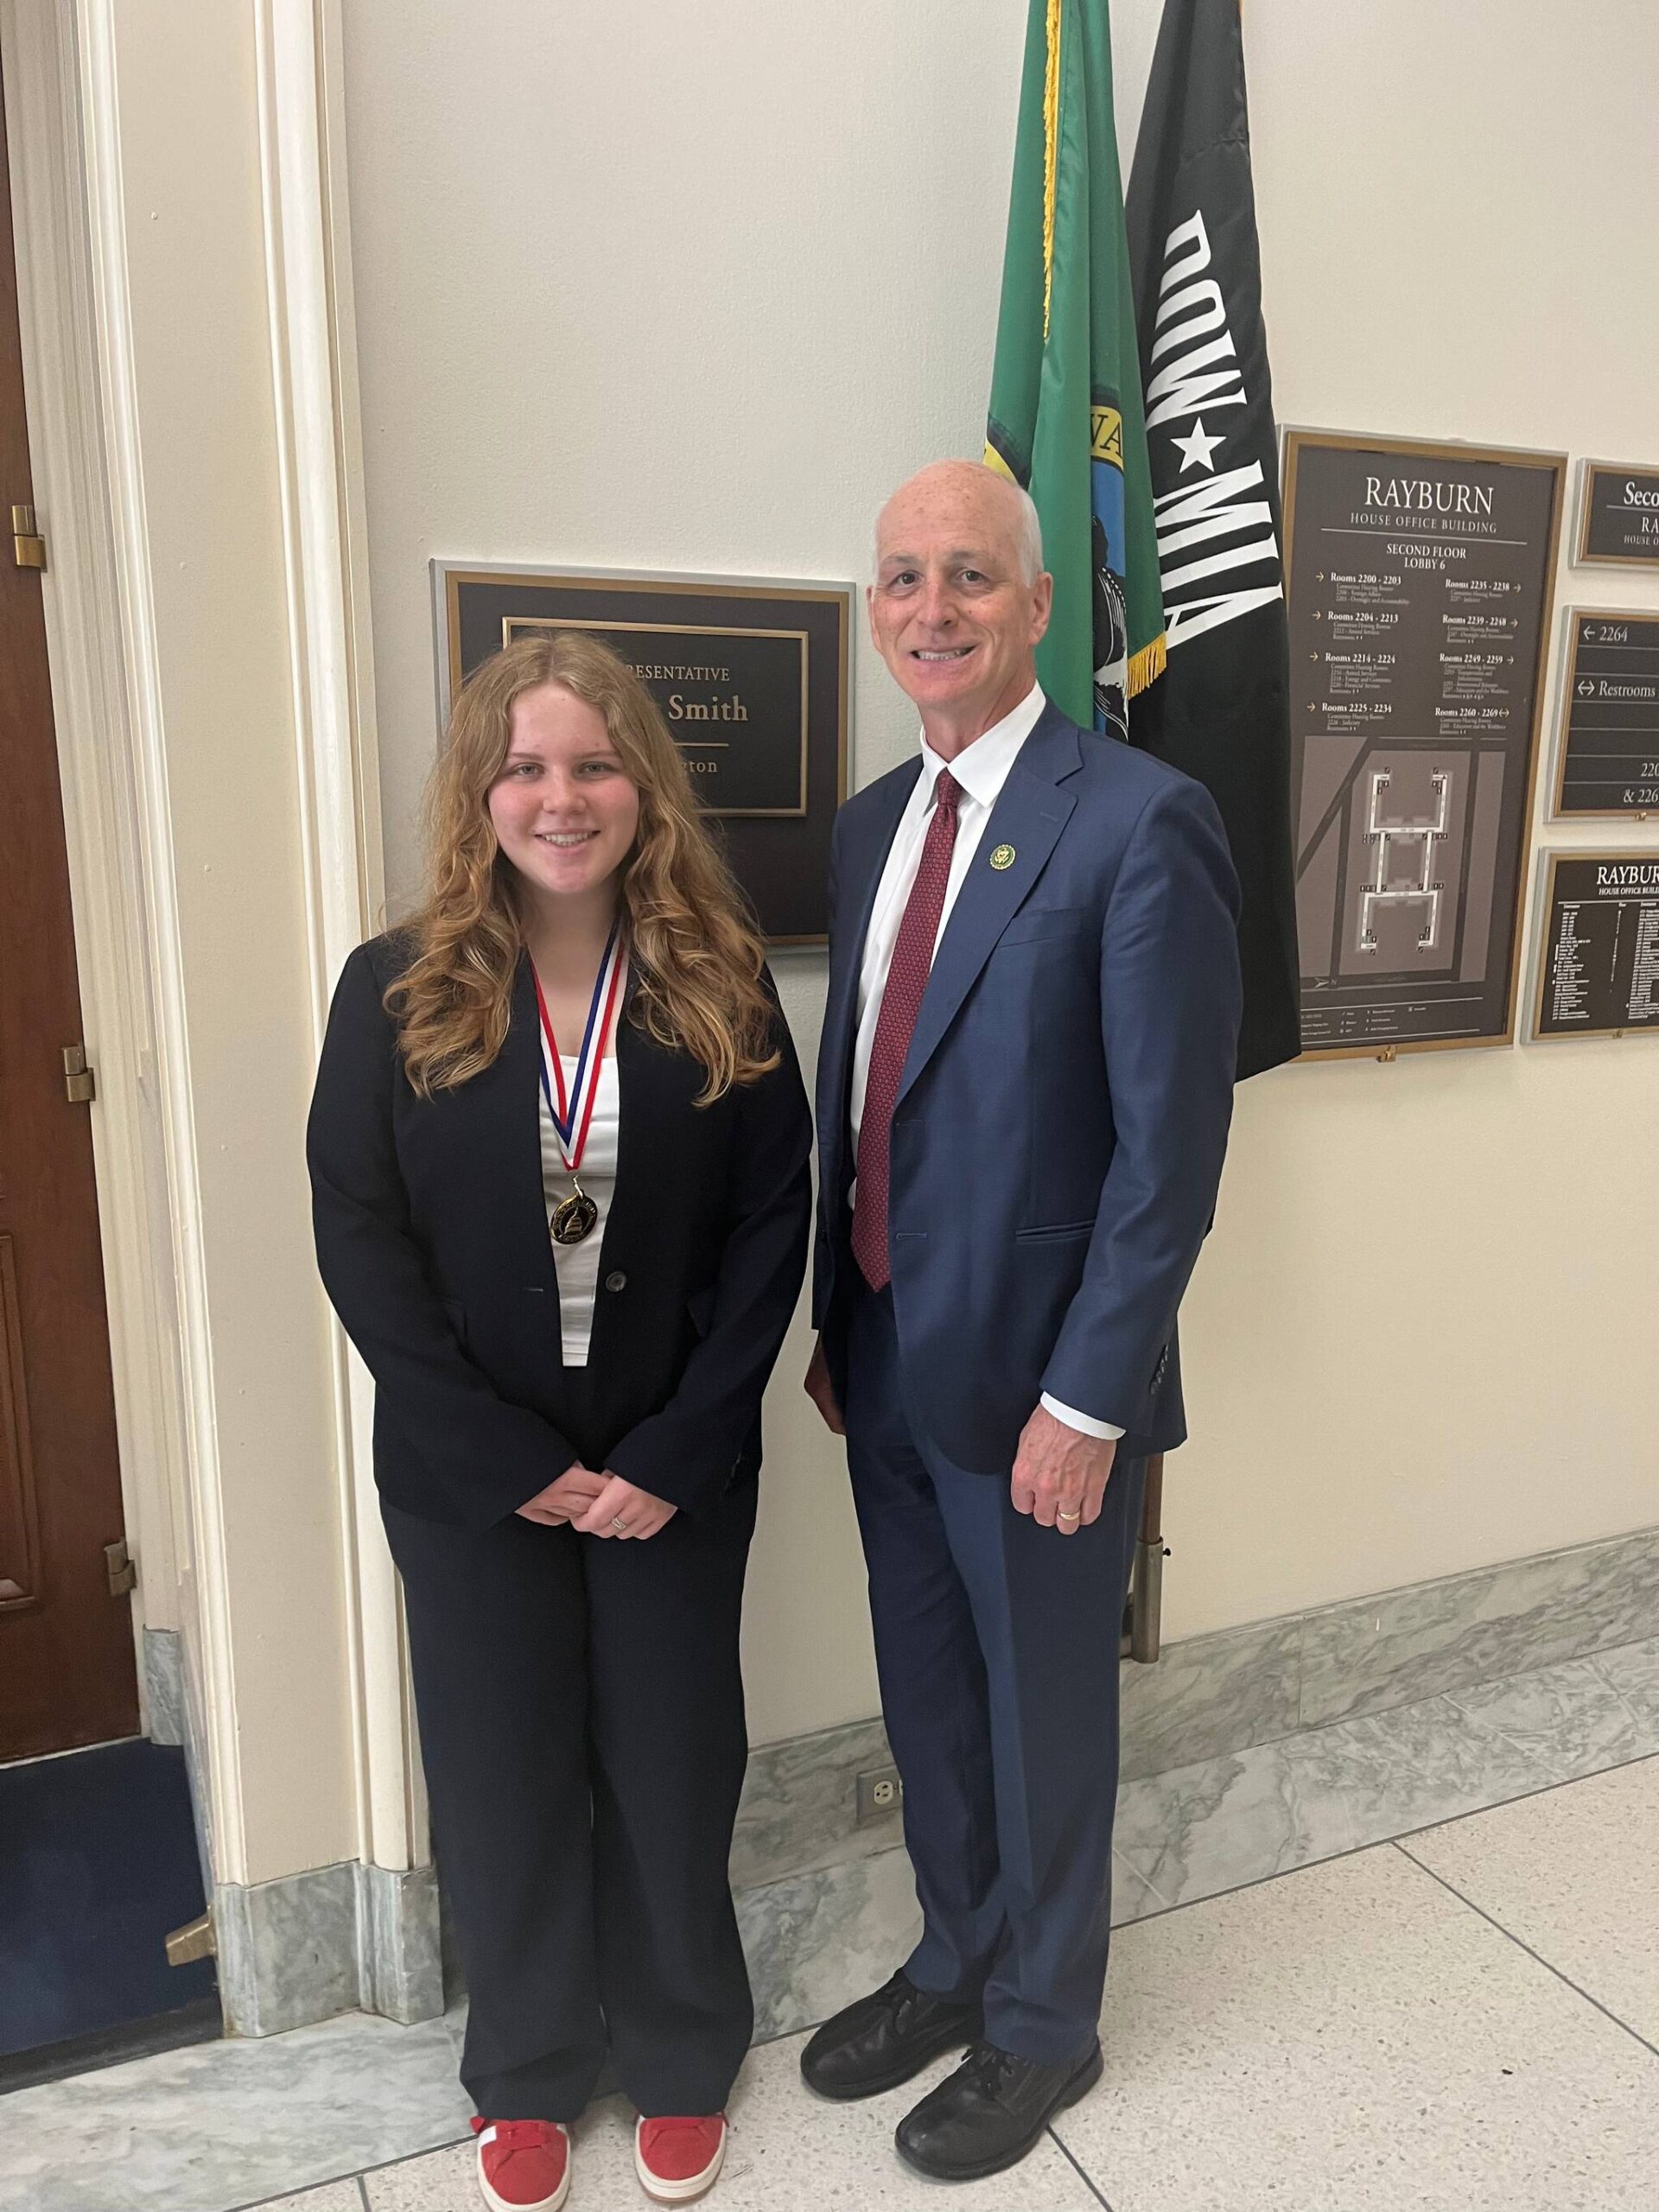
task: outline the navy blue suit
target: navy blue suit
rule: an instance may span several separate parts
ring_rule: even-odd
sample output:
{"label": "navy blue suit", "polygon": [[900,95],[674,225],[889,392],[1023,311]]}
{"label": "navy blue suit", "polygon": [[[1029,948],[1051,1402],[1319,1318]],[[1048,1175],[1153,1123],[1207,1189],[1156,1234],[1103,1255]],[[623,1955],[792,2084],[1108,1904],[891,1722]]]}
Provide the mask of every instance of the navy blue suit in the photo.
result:
{"label": "navy blue suit", "polygon": [[[891,1136],[890,1288],[869,1294],[851,1256],[849,1094],[863,943],[887,851],[920,766],[907,763],[856,796],[841,810],[833,848],[830,986],[817,1094],[821,1170],[814,1310],[848,1428],[849,1460],[868,1561],[883,1706],[906,1789],[906,1833],[927,1925],[907,1971],[921,1988],[985,1999],[988,2035],[1003,2048],[1051,2063],[1071,2056],[1093,2036],[1105,1970],[1120,1623],[1147,1456],[1185,1438],[1175,1316],[1214,1209],[1229,1126],[1240,1002],[1235,877],[1217,810],[1204,789],[1154,759],[1076,726],[1049,704],[1014,762],[938,943],[896,1102]],[[1068,1538],[1013,1510],[1007,1486],[1020,1432],[1042,1395],[1126,1428],[1100,1520]]]}

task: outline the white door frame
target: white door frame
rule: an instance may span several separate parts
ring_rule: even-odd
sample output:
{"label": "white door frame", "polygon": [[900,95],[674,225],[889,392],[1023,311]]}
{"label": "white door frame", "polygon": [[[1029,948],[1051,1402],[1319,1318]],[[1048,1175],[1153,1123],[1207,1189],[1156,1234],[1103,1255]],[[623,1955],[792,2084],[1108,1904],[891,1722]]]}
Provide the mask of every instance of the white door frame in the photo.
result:
{"label": "white door frame", "polygon": [[[240,1747],[235,1712],[201,1212],[125,251],[113,0],[0,0],[35,499],[50,547],[46,612],[86,1043],[99,1080],[92,1122],[126,1510],[140,1567],[143,1623],[183,1628],[216,1878],[246,1879]],[[313,1039],[320,1046],[332,984],[349,950],[381,924],[384,894],[344,144],[339,0],[244,0],[253,25],[272,383],[275,397]],[[426,1859],[425,1821],[400,1602],[373,1498],[368,1377],[336,1331],[332,1389],[341,1567],[349,1621],[359,1856],[398,1871]]]}

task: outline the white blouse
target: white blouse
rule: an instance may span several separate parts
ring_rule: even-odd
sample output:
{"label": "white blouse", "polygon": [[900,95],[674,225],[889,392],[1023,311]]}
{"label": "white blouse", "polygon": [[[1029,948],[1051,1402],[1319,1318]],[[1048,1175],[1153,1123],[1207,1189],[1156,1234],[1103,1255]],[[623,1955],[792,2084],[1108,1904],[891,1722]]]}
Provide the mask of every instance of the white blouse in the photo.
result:
{"label": "white blouse", "polygon": [[[588,1362],[602,1243],[614,1187],[620,1122],[620,1086],[614,1054],[601,1062],[593,1115],[578,1175],[582,1190],[598,1207],[598,1218],[589,1235],[577,1245],[552,1244],[560,1303],[563,1364],[567,1367],[585,1367]],[[571,1193],[571,1179],[562,1156],[544,1088],[538,1085],[540,1141],[544,1198],[550,1220],[554,1208]],[[575,1056],[561,1055],[568,1096],[574,1090],[578,1063]]]}

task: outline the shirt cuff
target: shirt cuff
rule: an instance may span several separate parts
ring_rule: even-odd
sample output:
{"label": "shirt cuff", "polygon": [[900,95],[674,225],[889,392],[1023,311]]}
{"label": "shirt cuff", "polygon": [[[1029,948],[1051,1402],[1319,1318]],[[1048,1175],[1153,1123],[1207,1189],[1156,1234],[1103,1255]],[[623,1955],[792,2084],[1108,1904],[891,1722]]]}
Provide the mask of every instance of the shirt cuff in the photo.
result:
{"label": "shirt cuff", "polygon": [[1041,1407],[1063,1423],[1084,1434],[1103,1440],[1121,1439],[1126,1432],[1122,1427],[1080,1412],[1060,1402],[1045,1391],[1039,1400]]}

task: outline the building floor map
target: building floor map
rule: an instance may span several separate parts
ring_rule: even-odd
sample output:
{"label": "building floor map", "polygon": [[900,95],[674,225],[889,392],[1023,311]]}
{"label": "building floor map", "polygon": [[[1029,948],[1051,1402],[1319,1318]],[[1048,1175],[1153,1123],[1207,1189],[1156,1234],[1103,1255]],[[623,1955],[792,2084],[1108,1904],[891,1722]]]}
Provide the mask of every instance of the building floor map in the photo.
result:
{"label": "building floor map", "polygon": [[1500,1042],[1512,1033],[1518,921],[1565,461],[1557,456],[1295,431],[1287,437],[1286,490],[1296,855],[1305,1055]]}

